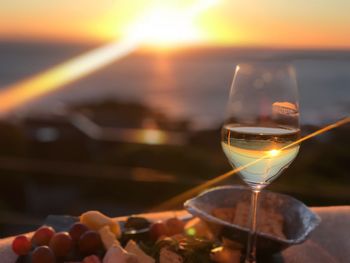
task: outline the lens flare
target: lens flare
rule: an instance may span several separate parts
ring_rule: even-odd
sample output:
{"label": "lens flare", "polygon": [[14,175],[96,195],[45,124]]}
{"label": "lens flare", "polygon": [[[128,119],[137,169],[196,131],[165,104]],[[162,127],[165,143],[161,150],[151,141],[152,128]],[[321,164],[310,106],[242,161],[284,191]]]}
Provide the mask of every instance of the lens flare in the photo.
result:
{"label": "lens flare", "polygon": [[177,10],[173,8],[168,8],[164,6],[154,8],[136,23],[127,30],[138,36],[142,36],[143,43],[146,44],[158,47],[166,47],[178,44],[190,43],[194,43],[202,40],[203,36],[199,29],[194,25],[193,21],[196,16],[205,10],[218,3],[218,0],[206,0],[198,2],[194,5],[186,10]]}
{"label": "lens flare", "polygon": [[[133,29],[134,31],[129,31],[125,38],[120,41],[115,41],[74,58],[29,78],[6,87],[3,87],[0,93],[0,117],[6,116],[7,114],[23,105],[59,89],[70,83],[90,74],[99,69],[128,55],[145,43],[153,38],[153,42],[162,41],[175,42],[178,37],[183,37],[186,29],[188,39],[195,35],[195,31],[189,29],[192,20],[201,12],[207,9],[219,1],[217,0],[203,0],[198,2],[187,10],[182,10],[176,11],[170,13],[171,23],[165,24],[165,27],[159,25],[169,20],[168,15],[163,13],[159,7],[152,10],[146,15],[146,20],[142,19],[137,23],[138,27]],[[174,29],[178,29],[178,33],[173,38]],[[181,28],[176,26],[181,23]]]}
{"label": "lens flare", "polygon": [[274,157],[280,154],[280,150],[274,149],[269,151],[268,152],[268,156]]}
{"label": "lens flare", "polygon": [[[234,169],[204,183],[186,191],[170,199],[151,209],[151,211],[169,210],[181,204],[186,200],[192,197],[214,185],[227,179],[233,175],[236,174],[242,170],[255,164],[266,158],[272,157],[269,152],[266,155],[247,164],[243,166]],[[282,151],[297,145],[304,141],[326,132],[343,125],[350,123],[350,116],[349,116],[316,131],[303,137],[296,141],[277,150],[272,150],[273,152],[278,154]]]}
{"label": "lens flare", "polygon": [[194,25],[191,19],[180,12],[172,9],[160,8],[156,8],[152,12],[142,19],[143,21],[139,22],[135,25],[128,31],[134,32],[135,35],[142,36],[144,44],[150,45],[158,48],[161,47],[167,47],[187,43],[193,43],[197,42],[201,40],[201,34]]}
{"label": "lens flare", "polygon": [[0,116],[3,116],[9,113],[13,110],[25,104],[42,96],[55,91],[63,86],[79,79],[113,62],[126,56],[135,50],[139,46],[141,39],[133,37],[118,42],[114,42],[91,51],[87,53],[72,59],[27,79],[6,87],[0,91]]}

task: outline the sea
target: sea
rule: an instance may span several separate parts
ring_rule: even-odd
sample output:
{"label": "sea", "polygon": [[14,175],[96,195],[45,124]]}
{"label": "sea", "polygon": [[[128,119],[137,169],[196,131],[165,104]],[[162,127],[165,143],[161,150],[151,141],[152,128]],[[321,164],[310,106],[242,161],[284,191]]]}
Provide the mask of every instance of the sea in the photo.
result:
{"label": "sea", "polygon": [[[333,122],[345,116],[349,116],[350,110],[350,50],[296,50],[261,48],[223,47],[190,47],[176,50],[153,51],[149,50],[138,50],[56,90],[27,103],[26,107],[15,109],[21,114],[37,114],[50,112],[69,105],[111,100],[126,102],[135,102],[143,104],[163,113],[171,118],[189,120],[194,128],[198,129],[215,128],[222,123],[225,112],[225,106],[233,78],[235,67],[238,63],[260,60],[267,60],[290,61],[296,68],[300,100],[301,124],[322,125]],[[0,46],[0,89],[40,73],[68,60],[97,48],[104,44],[51,43],[21,42],[1,41]]]}

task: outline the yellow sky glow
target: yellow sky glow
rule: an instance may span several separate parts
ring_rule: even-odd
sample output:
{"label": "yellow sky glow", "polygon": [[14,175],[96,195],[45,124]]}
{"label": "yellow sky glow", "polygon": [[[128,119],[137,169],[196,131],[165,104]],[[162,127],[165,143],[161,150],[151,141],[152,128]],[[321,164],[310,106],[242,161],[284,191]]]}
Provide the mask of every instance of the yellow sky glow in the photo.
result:
{"label": "yellow sky glow", "polygon": [[[125,32],[132,30],[148,34],[148,43],[155,45],[172,45],[193,43],[215,45],[251,45],[297,47],[350,47],[350,17],[347,12],[350,8],[350,1],[344,0],[324,1],[312,0],[308,1],[300,0],[289,1],[271,0],[254,1],[250,0],[243,1],[219,0],[212,6],[197,16],[187,19],[185,13],[200,1],[196,0],[131,0],[125,1],[99,0],[67,0],[53,1],[37,0],[33,1],[5,0],[0,5],[0,39],[10,38],[23,38],[33,40],[39,39],[69,41],[80,41],[93,40],[104,41],[121,38],[131,32]],[[146,33],[140,26],[135,30],[135,24],[142,20],[149,10],[161,10],[145,24],[153,24],[156,30],[148,29]]]}
{"label": "yellow sky glow", "polygon": [[[51,92],[56,90],[69,83],[87,75],[112,62],[122,58],[136,50],[143,44],[151,44],[159,46],[165,46],[192,41],[198,34],[192,26],[191,22],[196,16],[217,2],[217,0],[199,0],[198,2],[182,12],[171,9],[165,9],[153,8],[130,29],[127,30],[125,35],[122,40],[116,40],[65,62],[25,80],[20,81],[2,89],[0,93],[0,97],[3,102],[0,107],[0,116],[8,114],[14,110]],[[145,139],[153,139],[154,136],[159,134],[153,132],[147,133]],[[166,18],[167,24],[162,23]],[[180,19],[182,23],[178,23]]]}
{"label": "yellow sky glow", "polygon": [[160,46],[160,47],[165,46],[188,43],[195,43],[201,41],[201,34],[199,29],[192,22],[192,17],[188,17],[183,15],[180,10],[176,10],[164,8],[156,8],[130,26],[126,28],[125,33],[126,37],[131,34],[138,36],[142,36],[144,40],[144,44]]}

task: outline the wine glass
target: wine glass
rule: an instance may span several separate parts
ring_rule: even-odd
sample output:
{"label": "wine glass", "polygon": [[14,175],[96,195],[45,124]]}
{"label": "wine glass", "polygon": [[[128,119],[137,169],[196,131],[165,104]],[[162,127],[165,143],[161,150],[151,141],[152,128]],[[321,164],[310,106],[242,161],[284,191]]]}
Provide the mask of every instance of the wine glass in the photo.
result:
{"label": "wine glass", "polygon": [[296,156],[299,150],[298,140],[300,136],[297,83],[294,69],[290,64],[279,62],[257,62],[237,65],[234,78],[229,97],[225,122],[222,129],[222,148],[231,165],[239,171],[239,175],[250,188],[252,192],[250,214],[250,232],[248,237],[247,250],[245,262],[256,262],[256,226],[258,199],[259,192],[276,178],[289,166]]}

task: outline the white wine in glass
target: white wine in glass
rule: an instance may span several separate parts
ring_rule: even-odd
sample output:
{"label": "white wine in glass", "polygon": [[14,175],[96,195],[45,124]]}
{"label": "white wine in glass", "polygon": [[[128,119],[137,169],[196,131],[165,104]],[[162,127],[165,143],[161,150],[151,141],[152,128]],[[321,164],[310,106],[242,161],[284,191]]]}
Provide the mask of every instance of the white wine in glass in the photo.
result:
{"label": "white wine in glass", "polygon": [[299,139],[299,129],[276,128],[264,127],[250,127],[225,125],[222,130],[222,148],[233,167],[249,166],[239,172],[246,183],[253,188],[261,189],[270,183],[274,179],[293,161],[297,154],[299,149],[299,144],[283,149]]}
{"label": "white wine in glass", "polygon": [[241,168],[239,175],[252,191],[252,198],[250,222],[251,230],[248,239],[247,250],[245,262],[256,262],[256,228],[258,193],[275,179],[290,165],[297,155],[299,150],[298,140],[300,137],[298,96],[295,72],[292,66],[286,63],[266,62],[257,63],[238,65],[236,69],[234,80],[231,89],[227,110],[226,120],[222,129],[222,148],[230,163],[235,168]]}

